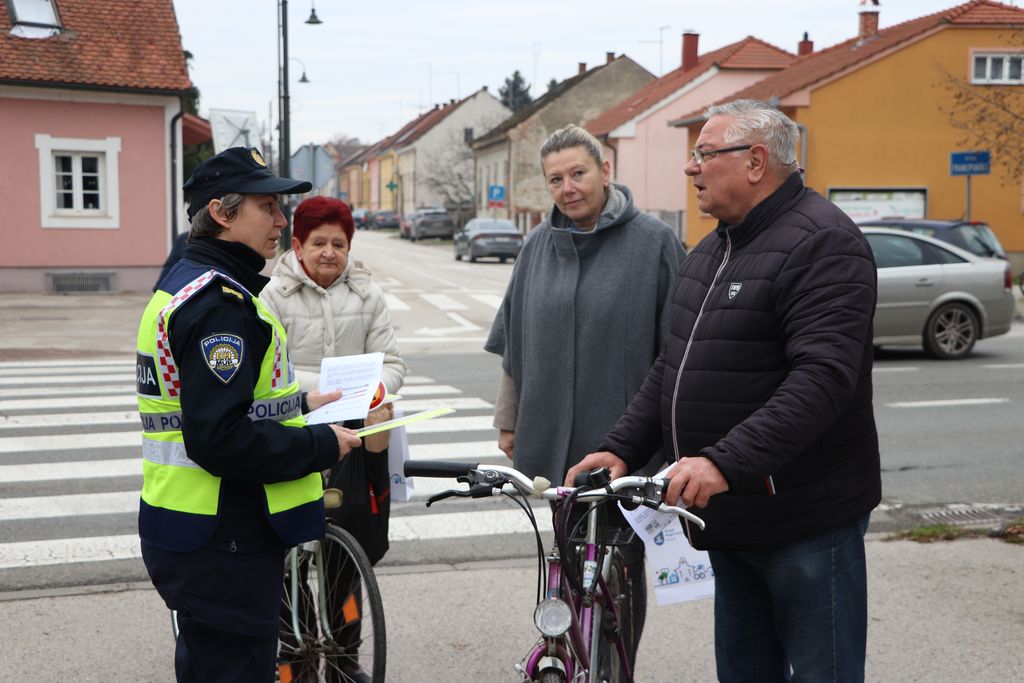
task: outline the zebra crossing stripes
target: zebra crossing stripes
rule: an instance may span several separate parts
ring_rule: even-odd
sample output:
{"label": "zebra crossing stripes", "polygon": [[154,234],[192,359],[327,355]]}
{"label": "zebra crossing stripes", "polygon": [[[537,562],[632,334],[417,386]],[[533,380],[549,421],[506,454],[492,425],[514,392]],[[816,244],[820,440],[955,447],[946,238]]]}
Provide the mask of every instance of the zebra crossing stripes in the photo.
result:
{"label": "zebra crossing stripes", "polygon": [[[131,359],[111,361],[48,360],[0,363],[0,536],[19,540],[0,544],[0,591],[5,585],[3,570],[55,565],[79,565],[114,560],[133,560],[139,557],[138,536],[122,532],[138,513],[141,464]],[[502,458],[491,423],[492,404],[482,398],[462,395],[462,390],[429,377],[408,375],[400,403],[406,414],[442,405],[454,406],[459,414],[409,425],[411,459],[442,459],[475,462]],[[426,511],[422,506],[423,499],[456,483],[442,480],[417,481],[412,504],[391,519],[394,541],[465,537],[469,528],[529,530],[519,510],[483,511],[489,516],[469,525],[463,513]],[[78,530],[72,538],[52,538],[53,532],[32,541],[33,528],[62,528],[62,519]]]}

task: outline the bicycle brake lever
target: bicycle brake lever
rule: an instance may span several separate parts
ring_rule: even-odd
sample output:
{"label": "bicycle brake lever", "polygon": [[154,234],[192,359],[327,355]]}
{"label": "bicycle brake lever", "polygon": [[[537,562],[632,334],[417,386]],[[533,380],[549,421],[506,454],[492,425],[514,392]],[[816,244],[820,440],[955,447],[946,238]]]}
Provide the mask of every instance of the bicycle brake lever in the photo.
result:
{"label": "bicycle brake lever", "polygon": [[450,497],[471,497],[473,491],[469,490],[458,490],[452,489],[434,495],[429,498],[426,503],[426,507],[430,507],[434,503]]}

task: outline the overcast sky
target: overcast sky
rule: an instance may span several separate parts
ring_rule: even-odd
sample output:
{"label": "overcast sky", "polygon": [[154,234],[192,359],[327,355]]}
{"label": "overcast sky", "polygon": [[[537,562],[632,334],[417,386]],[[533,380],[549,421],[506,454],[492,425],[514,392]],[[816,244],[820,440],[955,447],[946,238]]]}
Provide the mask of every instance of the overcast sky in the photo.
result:
{"label": "overcast sky", "polygon": [[[288,1],[293,150],[308,142],[324,142],[341,133],[372,143],[393,132],[434,103],[467,96],[486,84],[494,95],[516,68],[530,84],[533,96],[542,95],[552,77],[559,80],[575,75],[579,61],[594,65],[604,62],[606,52],[625,53],[657,76],[680,66],[681,34],[688,29],[699,33],[701,54],[752,35],[793,53],[805,30],[818,50],[856,35],[860,0],[560,0],[301,0]],[[210,108],[255,111],[264,126],[269,113],[277,120],[277,0],[173,0],[185,50],[193,53],[191,78],[201,92],[200,113],[206,117]],[[954,0],[882,0],[879,7],[881,28],[958,5]],[[313,4],[322,25],[305,25]],[[310,84],[297,83],[304,67]]]}

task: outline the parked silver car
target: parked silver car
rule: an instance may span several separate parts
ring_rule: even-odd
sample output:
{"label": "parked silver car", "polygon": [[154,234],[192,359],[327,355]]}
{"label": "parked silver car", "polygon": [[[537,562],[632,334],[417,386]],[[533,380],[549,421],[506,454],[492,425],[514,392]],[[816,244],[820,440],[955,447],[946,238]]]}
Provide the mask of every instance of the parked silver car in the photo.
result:
{"label": "parked silver car", "polygon": [[1005,260],[980,257],[944,242],[924,236],[899,230],[861,226],[873,250],[878,270],[878,301],[874,319],[874,342],[875,346],[896,345],[922,345],[931,356],[944,359],[959,359],[969,356],[977,340],[1007,333],[1010,329],[1015,307],[1009,263]]}
{"label": "parked silver car", "polygon": [[516,258],[522,248],[524,239],[512,221],[503,219],[475,218],[467,223],[464,229],[454,235],[454,254],[456,261],[466,257],[472,263],[483,257],[497,257],[503,264],[509,258]]}

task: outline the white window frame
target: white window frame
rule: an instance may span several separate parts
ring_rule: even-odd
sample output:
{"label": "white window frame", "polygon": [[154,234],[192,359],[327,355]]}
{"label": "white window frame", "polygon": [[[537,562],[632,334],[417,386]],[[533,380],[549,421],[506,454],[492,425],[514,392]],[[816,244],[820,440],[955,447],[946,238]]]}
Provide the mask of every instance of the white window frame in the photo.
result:
{"label": "white window frame", "polygon": [[[970,67],[970,83],[981,85],[1024,85],[1024,51],[1009,51],[1005,52],[993,51],[976,51],[971,54]],[[990,78],[991,63],[992,58],[1003,58],[1003,74],[999,79]],[[1009,74],[1009,63],[1011,59],[1022,59],[1021,73],[1016,80],[1011,80]],[[986,75],[981,78],[975,76],[975,64],[978,58],[986,58]]]}
{"label": "white window frame", "polygon": [[[46,134],[36,134],[35,143],[39,156],[40,221],[43,228],[92,228],[115,229],[120,228],[119,213],[119,181],[118,162],[121,145],[121,137],[110,137],[103,139],[56,138]],[[94,155],[100,157],[100,210],[56,208],[56,174],[54,161],[55,155],[62,153],[77,155]],[[82,188],[77,188],[75,192],[80,193]]]}

